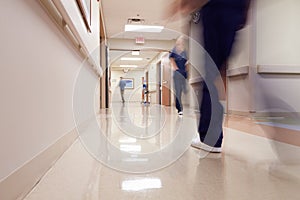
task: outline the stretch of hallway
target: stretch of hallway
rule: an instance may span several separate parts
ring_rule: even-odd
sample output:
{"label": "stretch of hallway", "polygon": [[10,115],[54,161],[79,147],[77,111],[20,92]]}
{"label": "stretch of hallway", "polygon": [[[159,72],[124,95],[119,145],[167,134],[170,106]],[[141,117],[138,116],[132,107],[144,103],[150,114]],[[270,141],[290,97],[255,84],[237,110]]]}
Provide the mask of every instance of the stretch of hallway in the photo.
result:
{"label": "stretch of hallway", "polygon": [[0,95],[0,200],[253,200],[300,200],[300,195],[300,36],[300,0],[90,0],[2,0],[0,4]]}
{"label": "stretch of hallway", "polygon": [[[74,200],[121,199],[186,199],[190,200],[207,199],[226,199],[230,200],[237,199],[263,199],[267,200],[298,199],[299,195],[300,178],[298,173],[300,168],[300,162],[291,157],[284,160],[278,158],[279,151],[284,155],[300,155],[300,147],[293,146],[288,144],[272,141],[263,137],[243,132],[238,129],[250,121],[227,117],[226,124],[239,122],[240,126],[235,129],[229,127],[225,128],[225,140],[222,154],[210,153],[189,147],[178,159],[161,169],[142,173],[124,172],[122,166],[129,162],[137,162],[137,160],[129,160],[119,157],[118,163],[119,169],[114,171],[107,163],[100,162],[98,158],[89,153],[89,146],[80,138],[70,147],[27,196],[25,200],[57,200],[70,199]],[[105,131],[97,133],[106,135],[112,144],[118,146],[127,145],[127,151],[140,154],[157,152],[161,150],[174,141],[175,136],[181,135],[178,131],[185,120],[195,123],[195,116],[192,111],[186,110],[183,117],[177,116],[175,109],[165,108],[158,109],[154,106],[128,103],[128,105],[116,104],[116,114],[111,110],[103,110],[97,117],[98,123]],[[144,132],[136,132],[134,136],[128,136],[124,132],[130,121],[144,127],[145,131],[149,125],[158,123],[162,130],[148,140]],[[189,133],[195,133],[195,126],[185,126],[183,132],[187,138]],[[165,123],[161,123],[161,119],[164,114]],[[152,121],[145,125],[146,120]],[[176,145],[172,151],[176,152]],[[107,156],[113,156],[108,152]],[[264,134],[262,128],[260,133]],[[129,110],[130,114],[126,114]],[[133,148],[138,146],[141,148]]]}

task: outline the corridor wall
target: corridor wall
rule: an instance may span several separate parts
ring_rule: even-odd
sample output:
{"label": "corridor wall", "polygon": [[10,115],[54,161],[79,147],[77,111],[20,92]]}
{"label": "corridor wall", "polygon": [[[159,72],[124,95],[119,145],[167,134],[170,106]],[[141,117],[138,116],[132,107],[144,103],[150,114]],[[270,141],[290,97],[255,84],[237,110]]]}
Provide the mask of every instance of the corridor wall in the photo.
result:
{"label": "corridor wall", "polygon": [[236,43],[235,50],[230,62],[229,69],[239,68],[245,66],[249,67],[249,73],[245,75],[229,78],[228,93],[229,109],[234,112],[251,113],[255,115],[263,115],[268,114],[281,116],[291,112],[296,113],[300,112],[299,100],[300,96],[298,92],[300,84],[300,38],[298,37],[300,30],[299,14],[300,2],[293,0],[282,1],[278,0],[260,0],[253,3],[249,16],[249,24],[245,29],[241,31]]}
{"label": "corridor wall", "polygon": [[[2,1],[0,9],[1,40],[1,56],[0,63],[1,67],[0,80],[1,101],[0,106],[1,113],[0,140],[0,199],[10,200],[24,197],[51,166],[72,143],[76,139],[77,135],[73,118],[72,102],[74,85],[80,68],[84,59],[69,41],[47,14],[38,1]],[[87,34],[86,30],[79,18],[75,26],[86,44],[86,48],[90,53],[99,45],[99,11],[98,4],[95,0],[93,14],[94,24],[92,25],[93,33]],[[73,6],[73,0],[69,9],[76,9],[69,13],[69,17],[76,21],[76,16],[80,16],[78,8]],[[93,70],[86,69],[89,76],[96,84],[98,77]]]}
{"label": "corridor wall", "polygon": [[[237,115],[252,116],[261,116],[270,115],[281,116],[290,113],[294,113],[299,114],[300,110],[299,100],[300,100],[299,88],[300,84],[300,38],[298,37],[300,30],[299,14],[300,2],[296,0],[289,0],[285,1],[275,0],[261,0],[257,1],[253,1],[248,14],[248,22],[246,26],[237,33],[231,56],[228,62],[227,71],[227,85],[226,90],[227,100],[226,104],[229,113]],[[197,24],[191,21],[190,35],[192,39],[190,42],[190,59],[193,64],[201,66],[203,62],[196,43],[202,44],[202,27],[201,21]],[[196,71],[192,71],[190,79],[190,84],[196,86],[201,79],[199,75]],[[195,91],[202,91],[199,88]],[[197,104],[192,102],[192,106]]]}

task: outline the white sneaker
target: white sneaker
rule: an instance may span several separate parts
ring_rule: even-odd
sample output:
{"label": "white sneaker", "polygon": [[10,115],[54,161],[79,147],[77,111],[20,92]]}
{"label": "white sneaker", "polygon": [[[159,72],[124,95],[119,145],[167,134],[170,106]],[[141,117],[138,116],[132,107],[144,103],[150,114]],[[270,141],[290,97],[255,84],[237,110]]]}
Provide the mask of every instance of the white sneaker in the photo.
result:
{"label": "white sneaker", "polygon": [[220,147],[213,147],[206,144],[200,141],[199,137],[198,137],[194,139],[193,140],[191,144],[192,147],[204,150],[209,152],[216,153],[220,153],[222,152],[222,148]]}
{"label": "white sneaker", "polygon": [[177,113],[180,115],[183,115],[183,112],[181,111]]}

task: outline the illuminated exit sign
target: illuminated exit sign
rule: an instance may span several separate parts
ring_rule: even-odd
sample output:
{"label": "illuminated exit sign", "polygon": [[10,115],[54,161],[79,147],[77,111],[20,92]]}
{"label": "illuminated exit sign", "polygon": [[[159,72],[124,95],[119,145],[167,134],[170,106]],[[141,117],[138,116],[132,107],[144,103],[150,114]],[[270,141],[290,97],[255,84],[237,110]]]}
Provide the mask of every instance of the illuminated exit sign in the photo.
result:
{"label": "illuminated exit sign", "polygon": [[145,42],[145,41],[144,37],[136,37],[136,44],[144,44]]}

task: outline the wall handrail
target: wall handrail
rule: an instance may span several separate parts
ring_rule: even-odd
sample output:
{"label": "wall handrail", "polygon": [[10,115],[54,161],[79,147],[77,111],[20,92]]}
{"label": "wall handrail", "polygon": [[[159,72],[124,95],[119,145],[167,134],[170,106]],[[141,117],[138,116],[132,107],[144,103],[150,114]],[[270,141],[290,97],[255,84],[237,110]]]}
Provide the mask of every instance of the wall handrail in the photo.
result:
{"label": "wall handrail", "polygon": [[257,68],[257,73],[260,74],[274,74],[291,75],[300,75],[300,65],[296,66],[298,65],[258,65]]}

